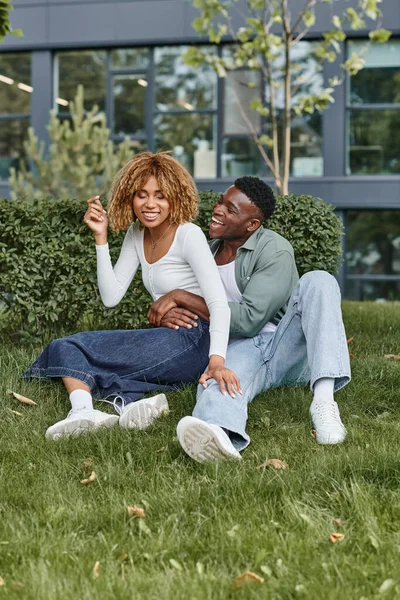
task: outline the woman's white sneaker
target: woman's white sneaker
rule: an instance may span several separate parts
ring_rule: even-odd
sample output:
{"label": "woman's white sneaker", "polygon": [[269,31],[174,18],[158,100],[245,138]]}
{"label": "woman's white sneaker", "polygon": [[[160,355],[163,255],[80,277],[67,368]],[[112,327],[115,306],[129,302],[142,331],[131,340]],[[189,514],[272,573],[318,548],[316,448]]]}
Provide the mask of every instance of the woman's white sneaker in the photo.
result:
{"label": "woman's white sneaker", "polygon": [[198,462],[215,461],[227,459],[241,460],[241,455],[234,447],[229,437],[222,428],[217,425],[211,424],[191,416],[188,416],[181,419],[177,426],[177,434],[179,442],[185,452],[192,458]]}
{"label": "woman's white sneaker", "polygon": [[158,394],[156,396],[129,403],[122,409],[119,421],[120,427],[128,429],[145,429],[151,425],[155,420],[161,416],[164,412],[169,410],[167,399],[165,394]]}
{"label": "woman's white sneaker", "polygon": [[323,444],[337,444],[343,442],[347,434],[346,430],[341,420],[337,403],[334,401],[327,401],[313,400],[310,407],[310,414],[315,431],[315,436],[318,443]]}
{"label": "woman's white sneaker", "polygon": [[75,411],[70,411],[67,417],[48,428],[45,435],[47,439],[56,440],[65,437],[73,437],[78,436],[92,430],[102,427],[111,427],[118,424],[119,418],[117,415],[113,415],[94,409],[82,409]]}

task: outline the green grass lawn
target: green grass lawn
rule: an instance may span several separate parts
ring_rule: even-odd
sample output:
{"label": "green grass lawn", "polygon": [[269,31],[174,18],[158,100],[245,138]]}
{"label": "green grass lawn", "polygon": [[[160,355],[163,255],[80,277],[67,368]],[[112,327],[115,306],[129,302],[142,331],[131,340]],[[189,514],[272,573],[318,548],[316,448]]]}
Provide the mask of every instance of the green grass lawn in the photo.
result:
{"label": "green grass lawn", "polygon": [[[146,431],[106,430],[75,439],[49,443],[44,437],[45,428],[68,413],[67,396],[59,383],[20,383],[19,376],[40,350],[0,344],[0,574],[5,584],[0,587],[0,598],[62,599],[115,598],[190,600],[244,598],[280,599],[400,599],[400,362],[384,359],[383,354],[400,352],[400,304],[344,303],[344,314],[347,336],[355,339],[351,342],[353,382],[336,395],[349,436],[343,445],[331,447],[318,446],[312,436],[308,412],[311,396],[307,388],[279,389],[262,394],[251,404],[248,430],[253,440],[240,463],[198,464],[183,455],[174,432],[178,420],[193,409],[194,387],[169,395],[171,412]],[[233,579],[248,569],[264,578],[264,583],[233,590]],[[97,480],[86,486],[80,484],[85,459],[92,458]],[[34,398],[39,407],[26,407],[5,394],[8,388]],[[256,469],[267,458],[281,458],[289,464],[289,470]],[[146,510],[145,520],[128,517],[127,506],[136,504]],[[329,537],[335,530],[344,534],[344,540],[333,545]],[[92,575],[96,561],[100,561],[97,578]],[[342,524],[338,530],[332,518],[341,518]]]}

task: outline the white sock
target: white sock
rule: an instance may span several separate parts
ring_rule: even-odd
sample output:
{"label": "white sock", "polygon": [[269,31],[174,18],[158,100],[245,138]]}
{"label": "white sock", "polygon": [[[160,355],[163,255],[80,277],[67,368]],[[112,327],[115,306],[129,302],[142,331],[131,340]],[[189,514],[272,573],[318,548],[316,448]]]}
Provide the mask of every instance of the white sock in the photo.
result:
{"label": "white sock", "polygon": [[73,411],[81,410],[84,409],[88,410],[93,409],[92,395],[87,391],[82,389],[78,389],[71,392],[69,397]]}
{"label": "white sock", "polygon": [[321,402],[334,402],[334,388],[335,378],[320,378],[315,382],[314,387],[314,400]]}

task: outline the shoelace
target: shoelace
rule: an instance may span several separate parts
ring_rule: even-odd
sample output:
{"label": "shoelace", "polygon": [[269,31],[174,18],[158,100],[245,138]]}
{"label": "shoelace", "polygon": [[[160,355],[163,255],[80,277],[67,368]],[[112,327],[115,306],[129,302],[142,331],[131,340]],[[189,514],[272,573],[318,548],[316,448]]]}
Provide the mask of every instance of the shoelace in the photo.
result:
{"label": "shoelace", "polygon": [[118,395],[113,398],[113,400],[108,400],[107,398],[100,400],[113,406],[115,411],[120,415],[122,414],[123,410],[125,407],[126,403],[123,397],[122,397]]}
{"label": "shoelace", "polygon": [[333,420],[342,426],[343,426],[341,421],[340,416],[336,402],[331,403],[321,402],[312,407],[314,412],[315,411],[320,419],[324,422]]}

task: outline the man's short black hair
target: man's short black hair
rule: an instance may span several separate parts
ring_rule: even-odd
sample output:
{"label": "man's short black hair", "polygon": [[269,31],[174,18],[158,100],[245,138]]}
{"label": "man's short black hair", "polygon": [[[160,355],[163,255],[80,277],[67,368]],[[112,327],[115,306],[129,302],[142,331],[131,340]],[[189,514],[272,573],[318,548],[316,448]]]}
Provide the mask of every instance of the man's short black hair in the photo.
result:
{"label": "man's short black hair", "polygon": [[251,202],[257,206],[266,220],[273,214],[276,204],[276,200],[272,189],[267,184],[257,177],[244,176],[235,180],[234,186],[247,196],[251,201]]}

